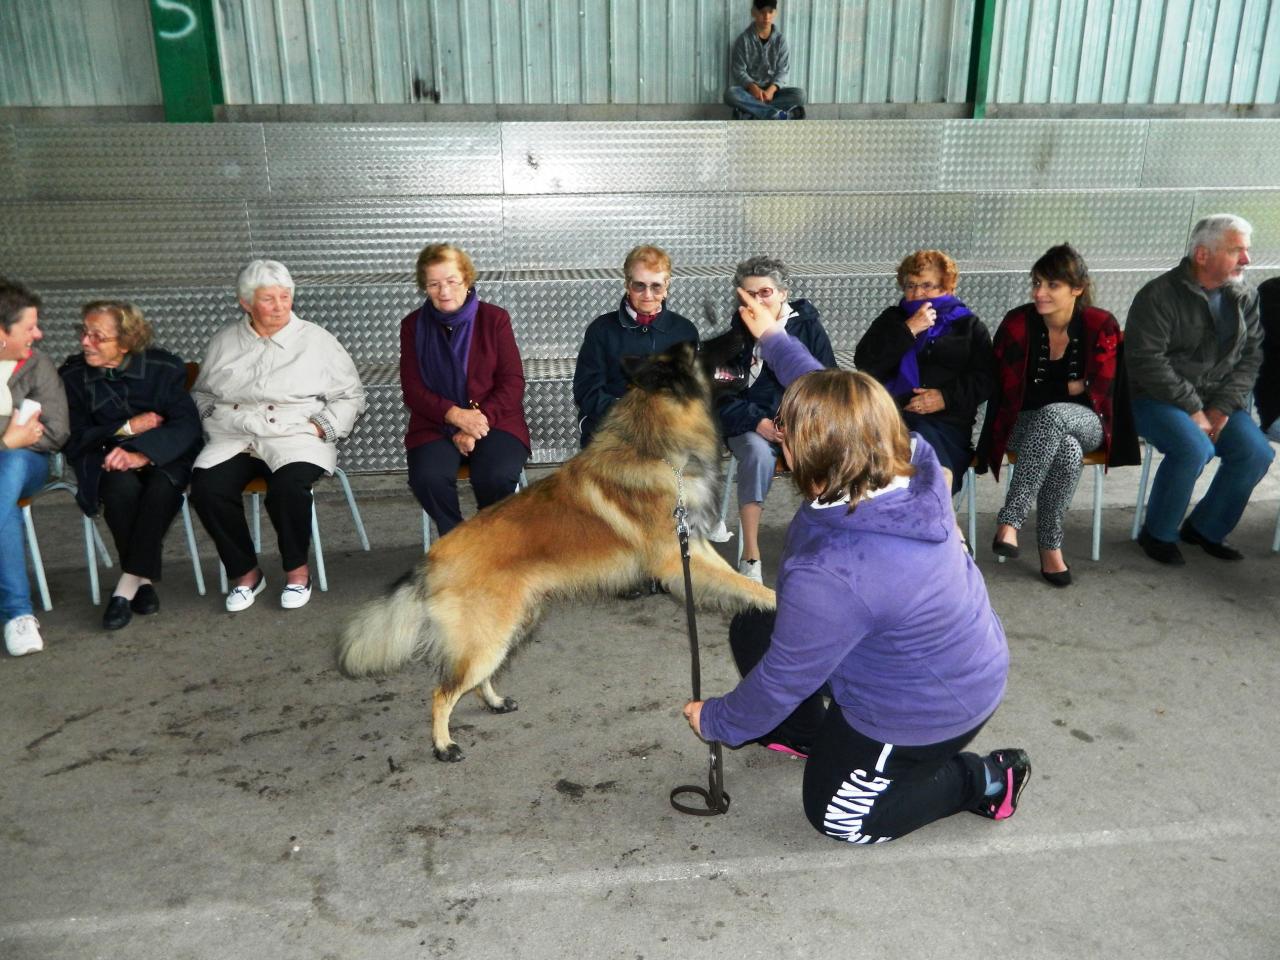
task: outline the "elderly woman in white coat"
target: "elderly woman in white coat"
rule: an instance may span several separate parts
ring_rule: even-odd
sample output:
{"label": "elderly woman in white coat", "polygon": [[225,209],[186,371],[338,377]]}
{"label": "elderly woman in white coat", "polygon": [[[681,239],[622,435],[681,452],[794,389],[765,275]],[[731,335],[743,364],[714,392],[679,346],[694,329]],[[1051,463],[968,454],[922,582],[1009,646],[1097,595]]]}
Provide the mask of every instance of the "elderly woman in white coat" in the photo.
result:
{"label": "elderly woman in white coat", "polygon": [[298,609],[310,600],[311,586],[308,563],[312,484],[336,468],[336,441],[348,435],[365,407],[365,394],[352,359],[334,336],[292,313],[294,283],[286,267],[275,260],[255,260],[242,269],[237,282],[238,299],[247,316],[221,329],[210,342],[192,393],[202,417],[206,444],[194,464],[190,498],[213,541],[232,585],[225,602],[228,612],[249,608],[266,584],[245,519],[242,490],[255,477],[266,478],[265,506],[277,536],[285,580],[280,600],[283,609]]}

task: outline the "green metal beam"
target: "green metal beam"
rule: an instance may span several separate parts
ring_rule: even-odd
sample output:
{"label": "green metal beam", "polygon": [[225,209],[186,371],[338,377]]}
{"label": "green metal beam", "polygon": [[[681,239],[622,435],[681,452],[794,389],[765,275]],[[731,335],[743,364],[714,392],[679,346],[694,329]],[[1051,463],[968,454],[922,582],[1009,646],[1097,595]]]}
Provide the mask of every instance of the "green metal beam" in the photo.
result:
{"label": "green metal beam", "polygon": [[220,72],[212,0],[150,0],[151,19],[166,122],[214,122],[214,105],[224,103]]}
{"label": "green metal beam", "polygon": [[976,0],[971,43],[966,101],[972,106],[972,118],[979,119],[985,118],[989,92],[992,44],[996,15],[996,0]]}

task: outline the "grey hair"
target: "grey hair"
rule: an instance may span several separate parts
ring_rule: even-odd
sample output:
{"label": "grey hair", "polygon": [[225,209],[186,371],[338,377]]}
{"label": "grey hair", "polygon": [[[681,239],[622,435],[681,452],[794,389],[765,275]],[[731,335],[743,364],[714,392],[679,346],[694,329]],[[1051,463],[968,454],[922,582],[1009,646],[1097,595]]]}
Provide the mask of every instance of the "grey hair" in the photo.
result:
{"label": "grey hair", "polygon": [[790,287],[790,279],[789,272],[784,262],[775,258],[761,255],[750,258],[739,263],[736,268],[734,280],[735,286],[741,286],[746,278],[751,276],[768,277],[778,290],[789,291]]}
{"label": "grey hair", "polygon": [[1254,229],[1251,224],[1240,216],[1228,213],[1221,213],[1208,216],[1198,221],[1193,228],[1187,247],[1187,255],[1191,256],[1198,247],[1204,247],[1210,250],[1216,250],[1226,232],[1233,230],[1249,237]]}
{"label": "grey hair", "polygon": [[258,288],[278,286],[287,288],[292,294],[296,286],[288,269],[278,261],[266,259],[258,259],[250,262],[240,271],[237,281],[237,294],[239,299],[246,303],[252,303]]}

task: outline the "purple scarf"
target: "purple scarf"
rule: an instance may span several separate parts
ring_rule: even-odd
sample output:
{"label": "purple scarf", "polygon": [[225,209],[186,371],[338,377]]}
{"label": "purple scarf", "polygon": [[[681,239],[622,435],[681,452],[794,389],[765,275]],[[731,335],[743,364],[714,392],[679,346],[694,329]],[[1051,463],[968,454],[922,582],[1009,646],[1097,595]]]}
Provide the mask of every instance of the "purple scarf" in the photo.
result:
{"label": "purple scarf", "polygon": [[937,313],[934,325],[915,338],[912,348],[904,352],[897,374],[884,385],[895,398],[910,397],[914,389],[920,387],[919,357],[929,343],[946,333],[954,322],[973,315],[966,305],[953,295],[949,294],[915,300],[902,300],[899,305],[909,319],[926,302],[930,302]]}
{"label": "purple scarf", "polygon": [[415,333],[415,341],[420,375],[426,387],[464,409],[468,408],[470,401],[467,388],[467,369],[474,322],[479,302],[476,291],[473,287],[460,309],[448,314],[437,311],[428,298],[420,311]]}

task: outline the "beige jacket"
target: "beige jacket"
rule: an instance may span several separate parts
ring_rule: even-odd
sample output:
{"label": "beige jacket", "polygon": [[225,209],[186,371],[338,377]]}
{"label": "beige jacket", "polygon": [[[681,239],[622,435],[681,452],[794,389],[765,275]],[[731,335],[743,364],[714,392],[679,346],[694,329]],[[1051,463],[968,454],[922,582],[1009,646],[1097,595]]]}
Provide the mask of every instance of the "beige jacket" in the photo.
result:
{"label": "beige jacket", "polygon": [[[325,330],[293,315],[288,324],[272,337],[258,337],[247,316],[222,328],[210,341],[199,375],[191,392],[202,418],[206,443],[193,465],[197,469],[212,467],[245,451],[263,460],[272,471],[292,462],[310,462],[331,473],[336,465],[336,441],[348,435],[365,407],[365,393],[352,360],[339,341]],[[325,439],[318,437],[313,423],[323,428]]]}

